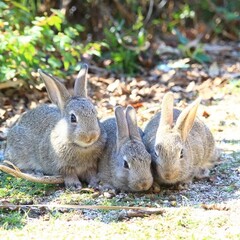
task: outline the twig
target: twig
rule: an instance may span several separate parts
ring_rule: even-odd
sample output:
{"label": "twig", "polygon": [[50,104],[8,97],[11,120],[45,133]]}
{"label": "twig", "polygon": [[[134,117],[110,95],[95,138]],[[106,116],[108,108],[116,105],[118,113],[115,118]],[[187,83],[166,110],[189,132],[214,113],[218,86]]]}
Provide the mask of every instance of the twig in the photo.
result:
{"label": "twig", "polygon": [[29,174],[24,173],[12,163],[9,161],[4,160],[3,162],[13,167],[14,168],[11,168],[5,165],[1,164],[0,165],[0,170],[13,176],[19,178],[28,180],[32,182],[42,183],[47,184],[57,184],[64,183],[64,180],[62,176],[36,176]]}
{"label": "twig", "polygon": [[[140,211],[141,214],[161,214],[165,212],[165,210],[164,209],[148,207],[139,207],[119,206],[114,206],[94,205],[69,205],[53,204],[49,205],[45,204],[23,205],[7,204],[9,203],[5,204],[0,204],[0,209],[15,209],[13,210],[24,208],[34,208],[32,207],[40,208],[44,208],[42,207],[48,208],[63,209],[61,208],[70,209],[76,209],[74,210],[81,209],[101,210],[123,210]],[[134,216],[132,211],[129,216]]]}
{"label": "twig", "polygon": [[117,9],[120,13],[128,22],[128,23],[132,23],[134,21],[134,17],[131,13],[131,12],[128,11],[118,0],[114,0],[114,2],[116,6]]}
{"label": "twig", "polygon": [[9,88],[12,87],[16,87],[20,85],[23,85],[24,83],[24,81],[22,80],[18,80],[16,81],[9,81],[0,83],[0,90],[3,89]]}
{"label": "twig", "polygon": [[152,211],[146,210],[134,210],[130,209],[132,210],[122,210],[119,215],[118,218],[120,220],[128,218],[137,217],[143,217],[154,214],[162,214],[166,211],[162,210],[158,209],[159,210],[150,210]]}
{"label": "twig", "polygon": [[150,19],[152,14],[154,4],[154,0],[150,0],[149,6],[148,10],[147,15],[144,21],[144,25],[146,25]]}

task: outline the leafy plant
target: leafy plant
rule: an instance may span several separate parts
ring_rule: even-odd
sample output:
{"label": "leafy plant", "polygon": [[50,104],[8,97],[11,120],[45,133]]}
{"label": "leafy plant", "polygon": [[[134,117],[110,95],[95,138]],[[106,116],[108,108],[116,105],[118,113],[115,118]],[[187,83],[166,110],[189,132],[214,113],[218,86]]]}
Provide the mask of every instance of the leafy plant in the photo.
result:
{"label": "leafy plant", "polygon": [[13,212],[3,211],[5,210],[0,210],[0,228],[8,230],[10,229],[17,228],[23,228],[23,227],[26,222],[26,216],[23,216],[20,212],[20,211]]}
{"label": "leafy plant", "polygon": [[6,4],[2,1],[0,1],[0,39],[1,43],[0,50],[0,81],[4,81],[16,78],[27,80],[32,78],[32,73],[36,71],[38,68],[45,69],[55,75],[61,76],[72,73],[79,68],[78,63],[85,52],[89,54],[100,56],[102,43],[96,43],[84,46],[80,41],[79,43],[80,33],[85,29],[80,25],[78,24],[71,26],[66,22],[64,14],[57,10],[52,10],[52,14],[48,17],[47,15],[34,17],[27,8],[19,4],[13,4],[14,7]]}
{"label": "leafy plant", "polygon": [[139,70],[138,64],[137,62],[139,53],[146,50],[148,46],[147,37],[147,33],[144,27],[143,21],[143,17],[140,10],[138,12],[138,17],[136,21],[129,30],[124,26],[124,22],[123,20],[114,24],[109,31],[106,27],[104,32],[109,49],[109,53],[104,56],[110,57],[111,63],[109,67],[113,71],[123,73],[131,75],[135,73]]}
{"label": "leafy plant", "polygon": [[175,30],[177,36],[180,43],[178,46],[178,48],[182,53],[185,57],[189,57],[191,59],[196,61],[200,63],[210,62],[211,60],[210,56],[206,54],[202,46],[202,45],[197,39],[191,42],[185,37],[177,30]]}

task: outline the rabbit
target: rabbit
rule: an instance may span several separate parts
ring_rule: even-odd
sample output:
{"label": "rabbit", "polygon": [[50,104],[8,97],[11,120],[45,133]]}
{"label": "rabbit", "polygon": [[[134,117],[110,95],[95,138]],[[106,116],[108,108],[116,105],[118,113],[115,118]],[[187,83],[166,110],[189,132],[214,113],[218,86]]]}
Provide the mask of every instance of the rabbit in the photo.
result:
{"label": "rabbit", "polygon": [[14,164],[21,170],[27,172],[31,171],[49,175],[63,175],[66,188],[81,189],[82,186],[81,181],[85,181],[92,186],[96,186],[97,167],[98,159],[104,148],[107,136],[105,131],[98,119],[95,107],[87,96],[87,80],[88,64],[83,64],[74,85],[74,93],[72,97],[63,84],[54,77],[40,70],[39,69],[40,78],[44,81],[49,96],[53,104],[44,104],[37,107],[24,113],[18,120],[9,130],[7,138],[7,145],[5,151],[5,158]]}
{"label": "rabbit", "polygon": [[173,108],[174,101],[174,97],[173,93],[169,92],[164,97],[162,103],[162,110],[153,117],[145,127],[144,132],[143,141],[152,158],[152,163],[154,182],[158,184],[175,185],[173,184],[187,185],[191,183],[194,177],[199,178],[207,177],[209,174],[209,170],[215,163],[218,157],[213,136],[209,129],[200,119],[196,117],[197,110],[201,100],[200,97],[182,111]]}
{"label": "rabbit", "polygon": [[122,107],[118,105],[115,109],[115,118],[110,118],[104,121],[103,124],[107,134],[107,140],[104,152],[99,162],[98,171],[98,176],[103,185],[103,189],[106,187],[111,189],[131,192],[144,191],[148,190],[152,186],[153,180],[151,169],[151,156],[146,150],[139,132],[140,130],[137,125],[136,113],[134,108],[129,105],[126,109],[125,115]]}

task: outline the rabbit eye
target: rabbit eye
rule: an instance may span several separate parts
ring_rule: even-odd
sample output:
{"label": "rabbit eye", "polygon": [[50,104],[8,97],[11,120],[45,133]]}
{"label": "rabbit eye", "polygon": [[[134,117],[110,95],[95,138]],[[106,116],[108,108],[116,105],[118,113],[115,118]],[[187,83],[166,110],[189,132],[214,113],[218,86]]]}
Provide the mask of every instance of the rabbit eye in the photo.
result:
{"label": "rabbit eye", "polygon": [[183,148],[180,153],[180,158],[183,158]]}
{"label": "rabbit eye", "polygon": [[129,165],[127,161],[125,159],[124,161],[124,168],[129,169]]}
{"label": "rabbit eye", "polygon": [[71,119],[71,123],[76,123],[77,122],[77,118],[76,117],[73,113],[70,115]]}

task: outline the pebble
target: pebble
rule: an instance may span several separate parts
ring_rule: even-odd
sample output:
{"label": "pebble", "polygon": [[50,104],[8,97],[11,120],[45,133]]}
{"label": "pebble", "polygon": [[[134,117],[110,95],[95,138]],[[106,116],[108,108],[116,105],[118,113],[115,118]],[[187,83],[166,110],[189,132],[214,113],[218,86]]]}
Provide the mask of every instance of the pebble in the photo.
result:
{"label": "pebble", "polygon": [[114,197],[114,194],[113,194],[109,192],[104,192],[103,195],[105,197],[108,199],[110,199]]}

